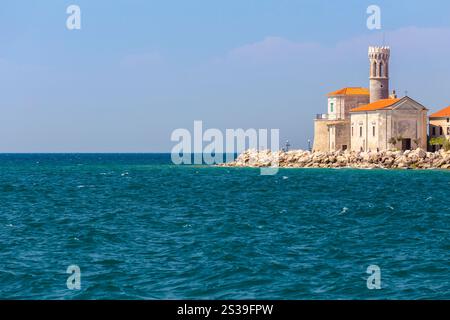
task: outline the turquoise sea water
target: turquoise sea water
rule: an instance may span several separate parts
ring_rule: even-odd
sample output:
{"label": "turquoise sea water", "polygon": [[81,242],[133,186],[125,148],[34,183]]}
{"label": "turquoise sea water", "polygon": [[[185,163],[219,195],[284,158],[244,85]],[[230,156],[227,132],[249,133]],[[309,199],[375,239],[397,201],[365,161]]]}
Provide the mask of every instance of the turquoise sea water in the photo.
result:
{"label": "turquoise sea water", "polygon": [[[135,155],[83,155],[0,155],[0,299],[207,299],[431,299],[450,299],[450,171],[284,169],[274,176],[261,176],[258,169],[221,168],[202,166],[171,166],[170,156],[161,154]],[[66,284],[68,266],[74,264],[81,268],[81,290],[68,290]],[[367,290],[368,265],[378,265],[381,269],[381,290]]]}

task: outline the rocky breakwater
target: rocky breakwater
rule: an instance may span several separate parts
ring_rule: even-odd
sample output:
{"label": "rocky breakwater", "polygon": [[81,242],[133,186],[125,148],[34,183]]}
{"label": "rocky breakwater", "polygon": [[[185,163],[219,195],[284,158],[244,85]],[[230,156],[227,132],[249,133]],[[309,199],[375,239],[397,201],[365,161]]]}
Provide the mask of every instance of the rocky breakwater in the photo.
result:
{"label": "rocky breakwater", "polygon": [[273,152],[267,151],[248,150],[238,156],[234,162],[226,163],[221,166],[234,167],[262,167],[277,166],[287,168],[353,168],[370,169],[375,168],[398,169],[450,169],[450,151],[427,152],[419,148],[415,150],[399,151],[361,152],[347,151],[325,152],[313,152],[301,150],[295,150],[286,152],[282,151]]}

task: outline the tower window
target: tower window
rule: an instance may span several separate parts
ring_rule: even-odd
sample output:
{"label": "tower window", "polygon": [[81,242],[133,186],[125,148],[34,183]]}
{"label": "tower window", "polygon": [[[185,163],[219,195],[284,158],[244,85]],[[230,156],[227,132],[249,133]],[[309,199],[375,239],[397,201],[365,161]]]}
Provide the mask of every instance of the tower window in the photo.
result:
{"label": "tower window", "polygon": [[354,136],[354,128],[352,125],[351,130],[351,135]]}
{"label": "tower window", "polygon": [[333,113],[334,111],[334,104],[332,103],[330,103],[330,112]]}
{"label": "tower window", "polygon": [[376,131],[375,126],[371,127],[373,128],[373,137],[375,137],[375,129]]}
{"label": "tower window", "polygon": [[360,137],[362,137],[362,129],[363,129],[361,125],[360,130]]}

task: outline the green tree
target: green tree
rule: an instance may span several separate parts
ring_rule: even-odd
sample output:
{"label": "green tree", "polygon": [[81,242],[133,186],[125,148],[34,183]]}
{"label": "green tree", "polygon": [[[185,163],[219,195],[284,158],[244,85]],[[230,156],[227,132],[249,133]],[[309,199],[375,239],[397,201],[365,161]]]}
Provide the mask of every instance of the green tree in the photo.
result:
{"label": "green tree", "polygon": [[[434,137],[430,139],[429,144],[433,146],[443,146],[449,141],[443,137]],[[450,149],[450,146],[447,147]]]}

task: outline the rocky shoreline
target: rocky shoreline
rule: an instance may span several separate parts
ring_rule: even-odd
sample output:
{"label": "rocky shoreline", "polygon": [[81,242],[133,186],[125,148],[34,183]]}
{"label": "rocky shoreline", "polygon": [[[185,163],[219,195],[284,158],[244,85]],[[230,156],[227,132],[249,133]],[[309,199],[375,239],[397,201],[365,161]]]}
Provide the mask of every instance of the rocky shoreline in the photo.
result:
{"label": "rocky shoreline", "polygon": [[436,152],[427,152],[419,148],[415,150],[399,151],[361,152],[347,151],[325,152],[313,152],[301,150],[294,150],[286,152],[282,151],[273,152],[267,151],[248,150],[238,156],[235,161],[220,165],[227,167],[253,167],[257,168],[274,166],[278,166],[282,168],[349,168],[372,169],[378,168],[391,169],[450,169],[450,151],[441,150]]}

